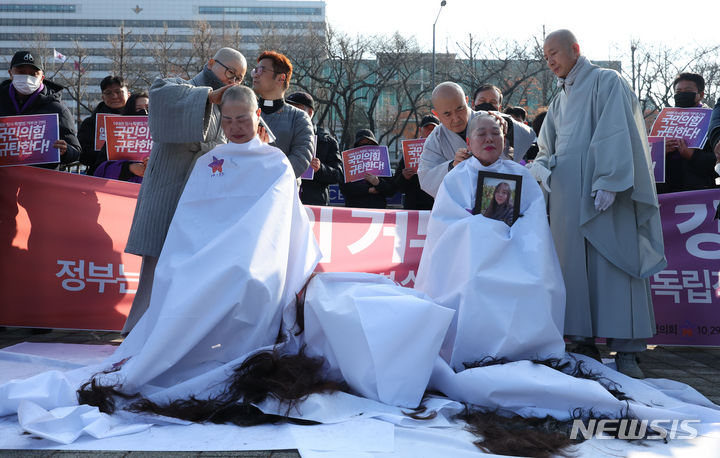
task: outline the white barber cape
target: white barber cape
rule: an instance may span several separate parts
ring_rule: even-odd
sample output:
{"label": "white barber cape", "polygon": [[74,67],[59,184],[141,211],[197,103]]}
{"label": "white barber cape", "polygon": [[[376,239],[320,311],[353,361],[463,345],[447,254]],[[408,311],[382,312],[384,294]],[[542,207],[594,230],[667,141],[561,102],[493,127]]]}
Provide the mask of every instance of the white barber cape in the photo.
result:
{"label": "white barber cape", "polygon": [[[460,164],[447,175],[440,187],[428,226],[427,237],[414,287],[426,293],[440,304],[457,311],[440,353],[456,371],[464,370],[464,363],[471,363],[487,357],[517,360],[563,356],[565,347],[562,333],[565,302],[565,288],[546,217],[542,192],[526,168],[510,160],[499,159],[488,167],[483,166],[474,156]],[[522,176],[520,217],[511,227],[501,221],[470,214],[475,202],[478,174],[481,170]]]}

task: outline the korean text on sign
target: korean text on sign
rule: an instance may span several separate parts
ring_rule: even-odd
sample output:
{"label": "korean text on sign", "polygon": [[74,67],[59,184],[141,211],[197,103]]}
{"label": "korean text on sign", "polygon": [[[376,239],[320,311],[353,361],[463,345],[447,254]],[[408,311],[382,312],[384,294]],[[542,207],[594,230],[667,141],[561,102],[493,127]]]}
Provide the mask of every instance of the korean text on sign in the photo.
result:
{"label": "korean text on sign", "polygon": [[360,147],[351,149],[342,152],[343,163],[346,183],[357,181],[363,179],[367,173],[377,176],[386,177],[392,176],[390,166],[388,151],[386,146],[362,146]]}
{"label": "korean text on sign", "polygon": [[419,159],[422,153],[424,145],[426,138],[419,138],[421,139],[403,140],[402,145],[405,167],[410,168],[417,170]]}
{"label": "korean text on sign", "polygon": [[98,293],[135,294],[137,285],[139,281],[139,273],[125,272],[124,264],[119,264],[116,269],[112,263],[106,264],[99,264],[81,259],[79,260],[56,260],[60,270],[55,274],[61,282],[63,289],[69,291],[81,291],[91,284]]}
{"label": "korean text on sign", "polygon": [[52,146],[59,137],[58,114],[43,114],[41,115],[33,115],[0,117],[0,166],[26,165],[59,162],[60,158],[58,149]]}
{"label": "korean text on sign", "polygon": [[706,140],[712,111],[711,109],[703,108],[682,108],[671,107],[663,109],[656,119],[652,127],[650,135],[654,136],[674,138],[683,138],[689,148],[702,148]]}
{"label": "korean text on sign", "polygon": [[119,115],[111,113],[96,113],[96,120],[94,138],[94,149],[98,151],[104,146],[106,141],[105,120],[106,117],[119,116]]}
{"label": "korean text on sign", "polygon": [[120,160],[124,159],[135,160],[140,160],[149,155],[152,148],[152,141],[149,129],[147,116],[115,116],[115,117],[105,117],[105,123],[107,139],[106,145],[109,160]]}

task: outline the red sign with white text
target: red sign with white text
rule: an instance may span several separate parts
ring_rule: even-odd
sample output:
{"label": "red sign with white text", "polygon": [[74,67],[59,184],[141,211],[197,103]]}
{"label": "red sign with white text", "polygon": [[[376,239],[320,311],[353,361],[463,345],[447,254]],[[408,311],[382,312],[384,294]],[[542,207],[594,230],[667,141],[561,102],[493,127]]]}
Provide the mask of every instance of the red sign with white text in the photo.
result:
{"label": "red sign with white text", "polygon": [[105,128],[107,139],[106,143],[108,158],[110,160],[135,160],[140,161],[149,155],[152,148],[152,141],[150,134],[148,123],[148,116],[114,116],[105,118]]}
{"label": "red sign with white text", "polygon": [[407,168],[411,168],[417,171],[419,160],[423,150],[424,145],[426,138],[418,138],[420,139],[403,140],[402,143],[403,154],[405,166]]}

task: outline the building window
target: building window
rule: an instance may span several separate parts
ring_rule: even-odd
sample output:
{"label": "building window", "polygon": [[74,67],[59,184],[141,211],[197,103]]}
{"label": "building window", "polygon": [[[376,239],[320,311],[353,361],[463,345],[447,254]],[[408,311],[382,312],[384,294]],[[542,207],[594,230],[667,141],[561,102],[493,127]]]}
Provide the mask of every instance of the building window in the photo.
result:
{"label": "building window", "polygon": [[199,6],[199,14],[214,14],[243,15],[321,15],[322,11],[321,8],[286,7],[225,7]]}
{"label": "building window", "polygon": [[2,4],[0,7],[0,12],[17,13],[76,13],[76,5],[72,4],[61,5],[57,4]]}

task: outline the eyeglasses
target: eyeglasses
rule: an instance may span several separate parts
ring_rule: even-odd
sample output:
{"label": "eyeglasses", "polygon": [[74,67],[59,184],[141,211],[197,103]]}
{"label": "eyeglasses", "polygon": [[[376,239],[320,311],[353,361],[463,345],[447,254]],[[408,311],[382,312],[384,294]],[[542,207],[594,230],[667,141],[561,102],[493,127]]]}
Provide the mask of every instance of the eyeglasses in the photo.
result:
{"label": "eyeglasses", "polygon": [[241,81],[241,79],[234,71],[218,60],[215,60],[215,62],[222,66],[225,70],[225,77],[229,80],[235,82]]}
{"label": "eyeglasses", "polygon": [[264,72],[270,72],[274,74],[276,74],[281,73],[275,71],[270,68],[265,67],[261,66],[257,66],[252,70],[252,74],[255,75],[260,76]]}

